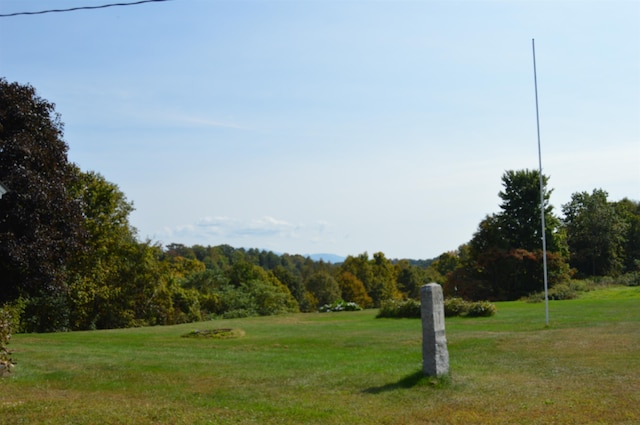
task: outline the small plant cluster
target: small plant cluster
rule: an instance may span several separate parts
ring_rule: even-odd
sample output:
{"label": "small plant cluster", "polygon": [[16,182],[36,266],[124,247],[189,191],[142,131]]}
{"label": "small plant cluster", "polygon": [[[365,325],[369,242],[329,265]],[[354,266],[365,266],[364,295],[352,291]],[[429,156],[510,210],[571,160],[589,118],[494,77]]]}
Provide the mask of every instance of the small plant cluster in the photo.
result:
{"label": "small plant cluster", "polygon": [[405,300],[387,300],[382,302],[380,308],[378,315],[375,317],[382,318],[421,318],[421,306],[420,302],[414,299],[407,299]]}
{"label": "small plant cluster", "polygon": [[363,309],[357,303],[353,302],[346,302],[342,300],[339,300],[331,304],[325,304],[319,308],[319,312],[330,312],[353,311],[359,311]]}
{"label": "small plant cluster", "polygon": [[10,313],[4,309],[0,308],[0,377],[10,374],[14,365],[10,355],[11,353],[7,347],[8,344],[11,337],[11,332],[12,318]]}

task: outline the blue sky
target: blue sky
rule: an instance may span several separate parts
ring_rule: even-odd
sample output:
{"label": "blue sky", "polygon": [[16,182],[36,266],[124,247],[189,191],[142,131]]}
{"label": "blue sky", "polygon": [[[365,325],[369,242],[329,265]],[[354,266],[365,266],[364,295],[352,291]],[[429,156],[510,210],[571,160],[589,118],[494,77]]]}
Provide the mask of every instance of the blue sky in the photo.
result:
{"label": "blue sky", "polygon": [[[540,108],[543,172],[550,177],[551,201],[558,215],[573,193],[601,188],[609,192],[609,200],[640,199],[640,1],[238,1],[174,0],[169,2],[0,19],[0,75],[11,81],[31,84],[62,113],[70,160],[118,185],[137,210],[130,217],[140,236],[157,242],[248,247],[300,254],[327,252],[344,256],[383,251],[389,258],[431,258],[469,241],[485,215],[498,212],[503,171],[538,167],[531,39],[535,37]],[[107,4],[109,0],[0,0],[0,13]]]}

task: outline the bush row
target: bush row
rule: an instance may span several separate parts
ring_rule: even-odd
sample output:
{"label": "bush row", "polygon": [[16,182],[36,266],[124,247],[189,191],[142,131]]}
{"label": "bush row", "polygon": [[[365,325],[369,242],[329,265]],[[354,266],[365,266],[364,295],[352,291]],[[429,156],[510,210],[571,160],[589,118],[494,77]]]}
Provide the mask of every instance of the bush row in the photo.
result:
{"label": "bush row", "polygon": [[376,317],[379,318],[421,318],[421,307],[420,302],[414,299],[408,299],[406,300],[387,300],[382,302],[378,313]]}
{"label": "bush row", "polygon": [[[444,300],[444,309],[445,317],[463,316],[468,317],[488,317],[497,314],[497,309],[495,305],[487,301],[470,302],[459,298],[449,298]],[[406,300],[387,300],[382,303],[377,318],[421,318],[421,307],[420,302],[414,299],[408,299]]]}
{"label": "bush row", "polygon": [[479,301],[473,302],[467,301],[461,298],[453,297],[455,298],[449,298],[444,301],[445,316],[448,317],[462,316],[469,317],[489,317],[494,315],[497,313],[497,309],[495,305],[487,301]]}

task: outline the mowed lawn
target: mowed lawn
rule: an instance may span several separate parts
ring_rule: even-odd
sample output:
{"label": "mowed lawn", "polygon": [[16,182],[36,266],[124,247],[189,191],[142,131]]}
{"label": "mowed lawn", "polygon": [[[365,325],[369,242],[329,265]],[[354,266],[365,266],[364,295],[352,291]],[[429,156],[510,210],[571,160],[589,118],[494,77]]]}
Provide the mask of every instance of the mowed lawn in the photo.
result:
{"label": "mowed lawn", "polygon": [[[375,319],[376,311],[307,314],[215,321],[176,326],[71,333],[14,335],[10,345],[17,364],[12,377],[0,379],[0,424],[418,424],[640,424],[640,287],[613,287],[587,293],[581,299],[550,303],[551,326],[546,329],[544,305],[521,302],[497,303],[499,314],[490,318],[448,318],[446,322],[451,371],[449,379],[425,379],[421,373],[421,322],[416,319]],[[245,333],[236,339],[183,338],[189,331],[228,327]]]}

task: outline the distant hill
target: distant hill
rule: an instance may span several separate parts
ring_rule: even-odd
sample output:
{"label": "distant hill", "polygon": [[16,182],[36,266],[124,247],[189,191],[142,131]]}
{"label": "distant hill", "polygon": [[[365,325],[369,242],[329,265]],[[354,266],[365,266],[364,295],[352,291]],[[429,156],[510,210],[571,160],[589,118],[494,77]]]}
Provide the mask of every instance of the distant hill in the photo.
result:
{"label": "distant hill", "polygon": [[320,253],[316,254],[311,254],[307,255],[308,257],[314,261],[319,261],[321,260],[325,262],[335,264],[345,262],[343,261],[347,258],[338,255],[326,253]]}

